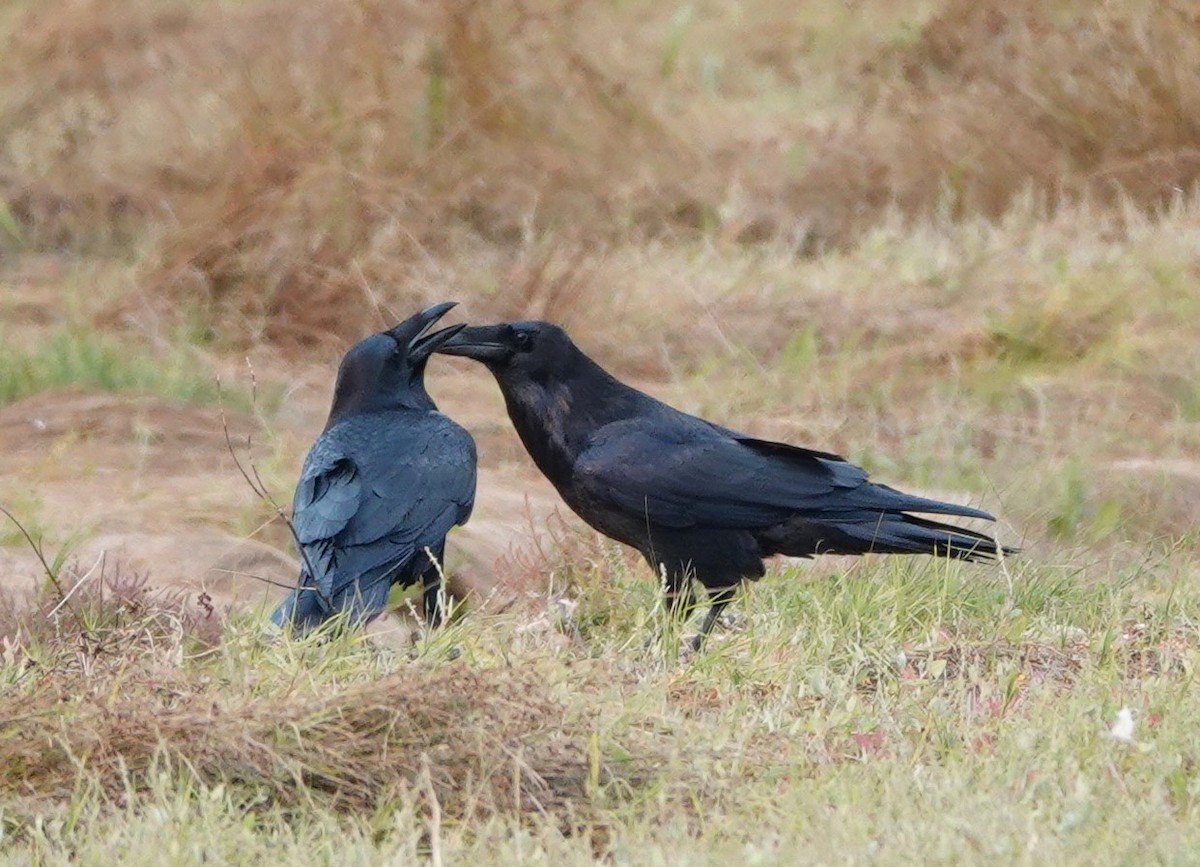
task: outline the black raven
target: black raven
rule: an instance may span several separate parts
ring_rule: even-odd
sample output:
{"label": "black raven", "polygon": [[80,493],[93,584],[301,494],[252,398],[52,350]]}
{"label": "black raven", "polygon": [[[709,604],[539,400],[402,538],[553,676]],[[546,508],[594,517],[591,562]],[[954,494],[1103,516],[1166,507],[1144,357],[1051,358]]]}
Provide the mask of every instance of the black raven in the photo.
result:
{"label": "black raven", "polygon": [[305,633],[337,613],[346,613],[349,623],[362,624],[383,611],[392,584],[408,586],[423,578],[426,619],[432,629],[442,622],[439,593],[445,538],[452,527],[466,522],[473,508],[476,480],[476,453],[473,438],[462,428],[439,412],[424,386],[424,372],[430,354],[464,326],[452,326],[433,333],[427,332],[455,303],[436,304],[387,331],[366,338],[350,349],[340,364],[330,415],[323,431],[307,455],[294,497],[292,524],[304,560],[297,587],[279,606],[271,619],[278,625],[290,624],[297,632]]}
{"label": "black raven", "polygon": [[909,512],[954,515],[995,520],[984,511],[910,495],[867,481],[867,472],[834,454],[758,439],[679,411],[617,380],[580,350],[563,329],[546,322],[530,321],[464,328],[437,350],[483,362],[497,379],[511,419],[527,451],[567,503],[585,521],[600,532],[638,550],[663,580],[672,611],[690,604],[690,578],[697,578],[709,592],[711,606],[693,646],[698,647],[742,581],[764,575],[763,558],[776,554],[807,558],[817,554],[926,553],[966,560],[992,559],[1000,550],[991,537],[915,516]]}

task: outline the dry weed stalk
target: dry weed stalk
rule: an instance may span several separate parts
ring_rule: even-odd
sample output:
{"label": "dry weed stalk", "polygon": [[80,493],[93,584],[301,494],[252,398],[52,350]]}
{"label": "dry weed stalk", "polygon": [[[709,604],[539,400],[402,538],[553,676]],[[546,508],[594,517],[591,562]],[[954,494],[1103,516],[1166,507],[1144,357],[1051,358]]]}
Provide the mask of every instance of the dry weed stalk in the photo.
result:
{"label": "dry weed stalk", "polygon": [[47,557],[42,544],[8,509],[0,507],[2,513],[15,525],[35,555],[49,582],[23,598],[11,592],[0,594],[0,637],[14,661],[18,654],[28,662],[37,656],[40,671],[61,672],[76,670],[90,674],[109,666],[124,666],[132,656],[174,654],[183,647],[187,639],[196,639],[202,646],[214,646],[219,639],[220,621],[208,597],[201,593],[194,608],[188,605],[186,592],[150,592],[144,575],[109,569],[106,555],[102,553],[89,569],[81,569],[77,561],[69,559],[69,546],[64,546],[52,563]]}
{"label": "dry weed stalk", "polygon": [[125,669],[132,664],[153,667],[178,665],[193,648],[206,652],[220,643],[222,619],[205,593],[193,599],[188,592],[150,589],[145,575],[111,568],[103,555],[93,567],[83,571],[75,561],[65,562],[56,574],[73,585],[69,595],[62,595],[51,585],[24,597],[10,592],[0,596],[0,639],[16,659],[21,658],[24,675],[34,674],[39,678],[92,677]]}
{"label": "dry weed stalk", "polygon": [[[300,540],[290,516],[275,499],[262,479],[253,457],[253,441],[251,432],[246,434],[245,450],[247,455],[245,465],[238,455],[232,439],[223,402],[218,405],[226,447],[238,471],[255,496],[270,507],[275,515],[285,524],[309,575],[317,575]],[[257,378],[252,364],[247,357],[246,363],[251,381],[251,406],[257,413],[258,403]],[[293,587],[260,576],[243,573],[248,577],[271,586],[289,590]],[[332,610],[332,602],[322,590],[314,584],[311,589],[318,594],[326,606]],[[219,376],[217,382],[218,397],[222,396]]]}

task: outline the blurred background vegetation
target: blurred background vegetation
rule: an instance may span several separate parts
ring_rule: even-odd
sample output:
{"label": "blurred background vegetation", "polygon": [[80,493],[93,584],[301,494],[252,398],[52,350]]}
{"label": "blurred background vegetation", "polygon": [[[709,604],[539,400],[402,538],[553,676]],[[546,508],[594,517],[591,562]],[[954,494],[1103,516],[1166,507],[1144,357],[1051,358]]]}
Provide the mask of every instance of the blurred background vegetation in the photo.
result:
{"label": "blurred background vegetation", "polygon": [[836,3],[757,0],[738,4],[516,0],[393,2],[378,0],[68,0],[7,3],[0,71],[0,235],[6,248],[135,258],[140,293],[191,320],[204,336],[225,342],[254,338],[292,344],[355,336],[374,321],[361,286],[408,306],[446,293],[483,298],[471,315],[566,314],[603,251],[621,245],[686,247],[700,243],[785,247],[801,258],[852,247],[893,213],[911,220],[1002,219],[1018,202],[1043,214],[1080,201],[1099,211],[1153,215],[1189,195],[1200,169],[1200,10],[1188,2],[971,2],[967,0],[855,0]]}
{"label": "blurred background vegetation", "polygon": [[[1094,518],[1105,536],[1121,518],[1179,537],[1200,515],[1163,485],[1200,446],[1200,234],[1196,193],[1200,145],[1200,9],[1182,0],[971,2],[967,0],[853,0],[837,3],[520,0],[385,2],[381,0],[20,0],[0,12],[0,249],[12,287],[0,400],[62,385],[159,391],[194,400],[212,393],[207,363],[253,350],[329,364],[350,341],[423,303],[455,297],[468,319],[555,318],[618,374],[661,385],[688,408],[845,453],[927,484],[999,491],[1033,531],[1069,536]],[[1151,459],[1153,472],[1109,471]]]}

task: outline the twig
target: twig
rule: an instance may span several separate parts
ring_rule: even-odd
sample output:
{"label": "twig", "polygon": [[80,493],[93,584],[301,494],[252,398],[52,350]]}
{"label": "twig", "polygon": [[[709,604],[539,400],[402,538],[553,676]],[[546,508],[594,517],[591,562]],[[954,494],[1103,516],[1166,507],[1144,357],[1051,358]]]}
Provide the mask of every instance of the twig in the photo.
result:
{"label": "twig", "polygon": [[296,589],[294,585],[281,582],[262,576],[242,571],[216,568],[212,568],[208,571],[250,578],[272,587],[287,589]]}
{"label": "twig", "polygon": [[41,548],[40,542],[34,540],[31,534],[7,508],[0,506],[0,511],[14,524],[33,550],[48,578],[54,586],[60,597],[65,598],[63,590],[56,573],[48,563]]}
{"label": "twig", "polygon": [[89,579],[98,566],[101,567],[101,574],[103,578],[103,564],[106,558],[107,550],[102,550],[97,560],[89,570],[82,576],[78,580],[68,593],[62,596],[57,605],[48,613],[47,618],[53,618],[64,605],[66,605],[70,597],[82,586],[85,581]]}
{"label": "twig", "polygon": [[[224,406],[221,379],[217,376],[218,404],[226,445],[235,465],[247,484],[258,497],[272,507],[276,514],[286,525],[303,561],[305,569],[314,582],[313,589],[329,609],[333,609],[332,601],[320,588],[317,583],[317,574],[300,539],[291,519],[270,493],[260,476],[252,456],[252,434],[246,435],[247,462],[253,474],[253,479],[238,456],[229,429]],[[257,380],[251,363],[247,358],[247,366],[250,372],[252,405],[257,407]]]}

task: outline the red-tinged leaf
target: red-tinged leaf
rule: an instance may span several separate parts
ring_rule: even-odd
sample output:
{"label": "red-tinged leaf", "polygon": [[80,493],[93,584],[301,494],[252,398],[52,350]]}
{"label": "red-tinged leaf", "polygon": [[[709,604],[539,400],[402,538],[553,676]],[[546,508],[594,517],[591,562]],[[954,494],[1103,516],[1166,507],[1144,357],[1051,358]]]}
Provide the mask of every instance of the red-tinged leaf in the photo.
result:
{"label": "red-tinged leaf", "polygon": [[885,736],[884,730],[880,727],[874,729],[866,732],[857,731],[852,733],[852,737],[855,743],[864,754],[869,754],[878,753],[883,747]]}

